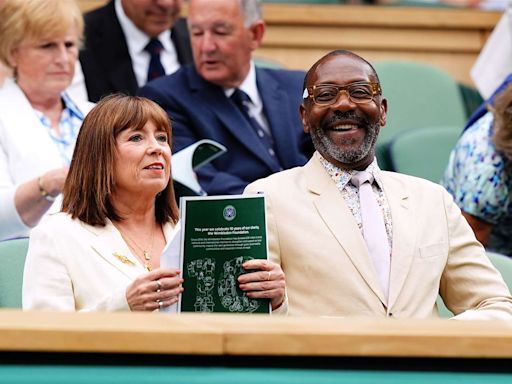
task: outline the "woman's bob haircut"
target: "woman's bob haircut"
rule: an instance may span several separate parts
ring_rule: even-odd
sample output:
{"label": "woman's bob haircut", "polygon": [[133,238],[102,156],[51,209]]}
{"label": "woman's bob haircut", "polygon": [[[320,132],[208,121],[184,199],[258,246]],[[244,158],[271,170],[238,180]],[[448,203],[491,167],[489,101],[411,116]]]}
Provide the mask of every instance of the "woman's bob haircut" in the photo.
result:
{"label": "woman's bob haircut", "polygon": [[[72,217],[94,226],[105,226],[107,218],[113,221],[118,221],[123,219],[113,206],[111,199],[116,187],[115,173],[116,149],[116,138],[120,132],[130,128],[137,130],[141,129],[150,121],[167,133],[171,146],[171,124],[165,111],[151,100],[141,97],[116,94],[104,98],[91,110],[84,120],[78,136],[68,175],[64,186],[62,211],[69,213]],[[178,212],[171,175],[170,179],[164,190],[157,194],[155,202],[155,220],[162,225],[168,222],[178,223]]]}

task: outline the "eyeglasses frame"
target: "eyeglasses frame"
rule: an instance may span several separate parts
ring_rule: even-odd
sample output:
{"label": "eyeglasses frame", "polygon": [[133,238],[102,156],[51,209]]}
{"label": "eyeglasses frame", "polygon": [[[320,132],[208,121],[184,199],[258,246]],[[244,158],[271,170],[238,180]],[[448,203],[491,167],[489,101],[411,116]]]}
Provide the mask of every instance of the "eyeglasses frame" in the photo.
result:
{"label": "eyeglasses frame", "polygon": [[[316,105],[323,106],[328,106],[334,104],[338,100],[340,91],[346,91],[349,99],[356,104],[367,104],[374,100],[376,95],[382,95],[382,90],[380,84],[376,82],[360,81],[355,82],[351,83],[342,86],[335,84],[323,83],[304,88],[303,99],[311,98]],[[351,99],[348,88],[354,85],[370,85],[372,88],[372,97],[370,100],[363,102],[357,102]],[[315,100],[314,93],[315,88],[325,87],[326,86],[335,87],[338,91],[335,99],[332,103],[328,104],[320,104]]]}

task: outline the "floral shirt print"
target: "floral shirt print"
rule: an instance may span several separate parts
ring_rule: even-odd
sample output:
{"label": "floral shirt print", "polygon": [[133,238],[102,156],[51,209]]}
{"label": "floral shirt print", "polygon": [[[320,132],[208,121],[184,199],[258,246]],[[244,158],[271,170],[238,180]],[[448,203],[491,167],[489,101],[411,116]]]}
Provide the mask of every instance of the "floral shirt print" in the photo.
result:
{"label": "floral shirt print", "polygon": [[492,132],[493,118],[492,113],[488,112],[464,132],[452,152],[449,161],[442,183],[449,192],[453,195],[455,203],[465,212],[493,225],[489,241],[486,247],[488,250],[512,256],[512,206],[511,202],[512,178],[512,164],[495,149],[492,139]]}
{"label": "floral shirt print", "polygon": [[[336,185],[355,219],[360,230],[363,231],[358,188],[354,186],[349,182],[353,174],[358,171],[352,170],[345,170],[338,167],[327,161],[317,151],[315,154],[319,159],[321,163]],[[386,230],[390,248],[392,250],[392,224],[390,208],[382,186],[382,182],[380,174],[380,170],[375,159],[367,168],[366,171],[372,174],[375,181],[372,185],[372,189],[376,195],[377,201],[383,213]]]}

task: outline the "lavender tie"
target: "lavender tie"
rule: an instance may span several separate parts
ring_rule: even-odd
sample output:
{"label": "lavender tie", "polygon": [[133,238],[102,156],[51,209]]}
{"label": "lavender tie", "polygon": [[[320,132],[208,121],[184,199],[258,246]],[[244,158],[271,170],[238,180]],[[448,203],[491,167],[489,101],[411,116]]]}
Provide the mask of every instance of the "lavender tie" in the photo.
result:
{"label": "lavender tie", "polygon": [[383,215],[371,186],[374,179],[371,173],[363,171],[353,175],[350,182],[359,189],[359,195],[361,210],[363,234],[369,253],[372,258],[382,288],[386,299],[388,298],[390,268],[390,248],[386,231]]}

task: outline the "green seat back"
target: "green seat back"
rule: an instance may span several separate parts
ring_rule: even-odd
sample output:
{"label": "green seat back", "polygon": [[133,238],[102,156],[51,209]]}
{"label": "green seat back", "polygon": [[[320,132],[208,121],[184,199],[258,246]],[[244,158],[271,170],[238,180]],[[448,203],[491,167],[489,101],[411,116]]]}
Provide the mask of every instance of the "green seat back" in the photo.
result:
{"label": "green seat back", "polygon": [[425,64],[408,61],[384,61],[375,63],[375,68],[379,76],[383,91],[383,95],[388,101],[387,125],[381,129],[377,143],[376,152],[377,158],[382,169],[392,169],[387,149],[390,142],[397,134],[405,131],[422,127],[445,126],[455,126],[462,130],[466,120],[465,107],[458,84],[447,72],[432,66]]}
{"label": "green seat back", "polygon": [[257,67],[268,68],[281,69],[285,67],[282,64],[275,60],[263,57],[255,56],[253,56],[253,60],[255,64]]}
{"label": "green seat back", "polygon": [[392,168],[398,172],[420,177],[438,183],[441,179],[447,166],[450,153],[457,141],[460,135],[460,126],[436,126],[434,127],[428,127],[418,128],[402,132],[396,135],[389,145],[389,152]]}
{"label": "green seat back", "polygon": [[488,257],[501,274],[510,291],[512,292],[512,258],[504,255],[499,254],[492,252],[487,252]]}
{"label": "green seat back", "polygon": [[24,264],[28,248],[28,238],[21,238],[12,240],[0,241],[0,258],[1,262],[0,273],[0,307],[21,308],[22,304],[21,294],[22,290],[23,274]]}

